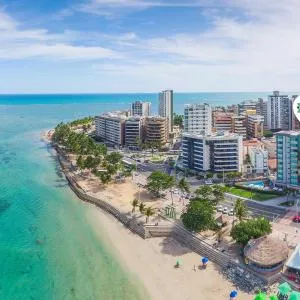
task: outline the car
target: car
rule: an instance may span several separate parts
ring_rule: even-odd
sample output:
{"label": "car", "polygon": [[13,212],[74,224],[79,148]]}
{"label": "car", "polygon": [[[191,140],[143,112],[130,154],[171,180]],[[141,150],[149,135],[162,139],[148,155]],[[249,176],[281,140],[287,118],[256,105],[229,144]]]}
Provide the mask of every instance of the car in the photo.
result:
{"label": "car", "polygon": [[226,214],[229,212],[228,208],[226,206],[223,210],[223,213]]}
{"label": "car", "polygon": [[234,210],[232,209],[230,209],[228,213],[229,216],[233,216],[234,214]]}
{"label": "car", "polygon": [[222,212],[223,210],[223,206],[222,205],[218,205],[216,208],[218,212]]}
{"label": "car", "polygon": [[300,223],[300,215],[295,216],[293,218],[293,222],[298,223]]}
{"label": "car", "polygon": [[212,180],[205,180],[205,184],[208,185],[212,185],[213,184]]}

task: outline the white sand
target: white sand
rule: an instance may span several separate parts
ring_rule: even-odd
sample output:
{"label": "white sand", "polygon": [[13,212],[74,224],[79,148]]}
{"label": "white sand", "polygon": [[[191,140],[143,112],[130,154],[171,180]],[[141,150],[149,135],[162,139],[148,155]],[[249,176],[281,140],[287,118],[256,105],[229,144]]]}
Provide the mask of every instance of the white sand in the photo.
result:
{"label": "white sand", "polygon": [[[171,238],[155,238],[144,240],[132,233],[115,219],[95,206],[91,206],[88,218],[98,234],[112,245],[125,268],[128,268],[135,277],[140,279],[152,299],[170,299],[174,300],[201,299],[209,300],[222,299],[229,299],[229,294],[231,290],[235,289],[230,282],[223,278],[219,271],[218,266],[210,262],[206,270],[193,270],[194,265],[198,266],[200,262],[200,257],[189,249],[180,245],[177,241]],[[249,300],[254,298],[251,295],[239,292],[238,299]],[[175,270],[174,265],[179,257],[183,264],[183,266]]]}

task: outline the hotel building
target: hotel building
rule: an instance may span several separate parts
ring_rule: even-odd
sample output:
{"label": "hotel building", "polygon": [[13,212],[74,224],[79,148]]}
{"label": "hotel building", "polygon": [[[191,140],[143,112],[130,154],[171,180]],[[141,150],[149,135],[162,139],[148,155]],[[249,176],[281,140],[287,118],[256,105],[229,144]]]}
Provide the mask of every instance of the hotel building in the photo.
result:
{"label": "hotel building", "polygon": [[259,138],[263,137],[264,123],[264,117],[261,115],[248,115],[247,118],[247,137],[248,139],[255,138]]}
{"label": "hotel building", "polygon": [[168,141],[168,122],[166,118],[162,117],[159,117],[154,116],[150,117],[145,118],[145,138],[146,142],[157,142],[161,144],[161,145],[165,145]]}
{"label": "hotel building", "polygon": [[197,134],[211,134],[212,130],[212,112],[211,108],[209,104],[203,103],[205,104],[191,104],[193,105],[188,104],[184,106],[184,132],[187,132]]}
{"label": "hotel building", "polygon": [[151,104],[150,102],[146,102],[136,101],[132,103],[131,106],[130,113],[131,111],[131,116],[142,116],[146,117],[150,116],[151,112]]}
{"label": "hotel building", "polygon": [[144,138],[144,118],[135,116],[137,117],[130,117],[126,119],[125,124],[125,145],[128,147],[133,147],[131,146],[137,147],[139,143],[139,142],[143,142]]}
{"label": "hotel building", "polygon": [[247,136],[246,120],[246,117],[243,115],[239,115],[241,116],[233,116],[232,119],[232,132],[242,136],[245,140]]}
{"label": "hotel building", "polygon": [[160,93],[159,94],[159,110],[158,112],[161,117],[167,118],[168,126],[168,130],[169,132],[173,132],[173,90],[167,90]]}
{"label": "hotel building", "polygon": [[291,187],[300,187],[300,132],[292,131],[281,131],[276,134],[276,139],[277,161],[277,179],[276,184]]}
{"label": "hotel building", "polygon": [[183,167],[198,172],[206,171],[223,172],[241,171],[243,162],[243,150],[242,137],[238,135],[226,133],[221,135],[198,135],[190,133],[183,133],[182,149]]}
{"label": "hotel building", "polygon": [[214,113],[213,111],[213,131],[217,132],[230,131],[232,130],[232,123],[233,113],[219,112],[215,111]]}

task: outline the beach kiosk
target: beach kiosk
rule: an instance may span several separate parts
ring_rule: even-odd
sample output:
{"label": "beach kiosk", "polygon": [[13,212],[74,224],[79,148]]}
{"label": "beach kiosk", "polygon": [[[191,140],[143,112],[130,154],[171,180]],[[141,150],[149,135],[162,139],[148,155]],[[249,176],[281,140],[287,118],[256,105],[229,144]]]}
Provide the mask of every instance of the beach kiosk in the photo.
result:
{"label": "beach kiosk", "polygon": [[281,271],[288,256],[289,251],[288,247],[286,243],[274,237],[268,235],[254,240],[250,240],[244,249],[245,263],[252,269],[258,273],[266,276],[275,274]]}

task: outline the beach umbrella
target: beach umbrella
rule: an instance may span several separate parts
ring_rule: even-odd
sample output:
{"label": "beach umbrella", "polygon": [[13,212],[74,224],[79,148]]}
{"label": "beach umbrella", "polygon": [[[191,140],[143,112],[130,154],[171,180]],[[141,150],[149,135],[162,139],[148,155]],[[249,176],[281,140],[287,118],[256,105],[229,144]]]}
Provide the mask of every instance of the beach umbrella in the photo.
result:
{"label": "beach umbrella", "polygon": [[278,300],[278,297],[275,295],[271,295],[269,299],[272,300]]}
{"label": "beach umbrella", "polygon": [[205,264],[207,264],[209,260],[207,257],[203,257],[202,259],[202,263]]}
{"label": "beach umbrella", "polygon": [[300,293],[295,291],[291,292],[290,297],[289,295],[289,300],[300,300]]}
{"label": "beach umbrella", "polygon": [[267,300],[267,297],[265,293],[260,292],[255,296],[254,300]]}
{"label": "beach umbrella", "polygon": [[233,290],[232,292],[231,290],[230,297],[231,299],[237,297],[237,293],[238,295],[237,291]]}
{"label": "beach umbrella", "polygon": [[283,283],[278,286],[278,290],[281,295],[287,295],[291,290],[291,289],[290,285],[286,282]]}
{"label": "beach umbrella", "polygon": [[182,265],[182,261],[179,259],[176,261],[176,265]]}

